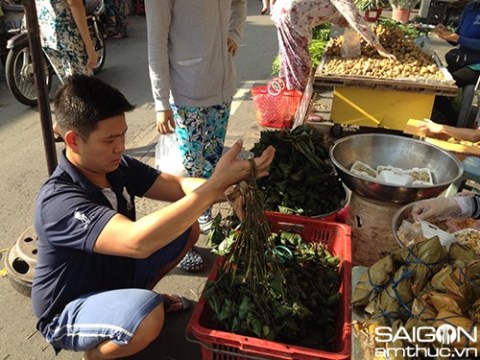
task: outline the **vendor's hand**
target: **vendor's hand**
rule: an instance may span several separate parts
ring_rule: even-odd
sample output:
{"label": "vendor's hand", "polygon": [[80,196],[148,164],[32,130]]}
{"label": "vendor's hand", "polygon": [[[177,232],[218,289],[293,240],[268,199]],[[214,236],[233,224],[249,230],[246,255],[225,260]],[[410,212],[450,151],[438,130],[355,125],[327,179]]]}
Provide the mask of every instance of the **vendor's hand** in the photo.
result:
{"label": "vendor's hand", "polygon": [[444,129],[444,127],[442,124],[438,124],[429,119],[424,119],[424,121],[420,123],[419,122],[418,129],[425,135],[429,133],[438,134],[442,134]]}
{"label": "vendor's hand", "polygon": [[379,43],[378,44],[374,46],[377,51],[382,57],[393,60],[397,61],[396,56],[386,51],[384,47]]}
{"label": "vendor's hand", "polygon": [[271,146],[264,150],[260,157],[256,157],[245,161],[237,158],[242,149],[243,141],[238,140],[227,153],[222,156],[217,164],[214,172],[207,182],[211,184],[218,191],[220,196],[232,185],[252,177],[252,165],[253,163],[256,170],[254,175],[258,178],[266,176],[269,174],[269,168],[275,154],[275,149]]}
{"label": "vendor's hand", "polygon": [[448,31],[443,31],[438,33],[438,36],[442,39],[446,41],[457,43],[458,43],[459,39],[459,35],[454,32]]}
{"label": "vendor's hand", "polygon": [[450,218],[467,218],[472,216],[473,210],[473,203],[472,196],[454,196],[450,197],[438,197],[417,202],[413,207],[411,214],[414,220],[414,221],[427,220],[431,218],[434,218],[438,220],[444,220]]}
{"label": "vendor's hand", "polygon": [[440,32],[448,30],[446,26],[443,24],[440,23],[438,24],[434,27],[433,32],[438,34]]}
{"label": "vendor's hand", "polygon": [[229,53],[233,56],[235,57],[238,46],[234,40],[232,38],[228,37],[227,40],[227,48]]}
{"label": "vendor's hand", "polygon": [[173,111],[171,110],[166,110],[162,111],[158,111],[156,114],[157,129],[160,134],[166,134],[173,133],[175,128],[175,124],[173,116]]}

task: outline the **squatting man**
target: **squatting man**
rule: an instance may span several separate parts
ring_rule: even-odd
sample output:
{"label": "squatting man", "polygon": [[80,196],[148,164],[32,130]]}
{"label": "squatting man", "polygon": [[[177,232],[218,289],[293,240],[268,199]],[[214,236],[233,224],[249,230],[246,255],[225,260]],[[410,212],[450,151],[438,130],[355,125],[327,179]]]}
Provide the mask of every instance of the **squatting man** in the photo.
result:
{"label": "squatting man", "polygon": [[[151,289],[179,262],[199,237],[198,217],[215,202],[223,200],[233,185],[251,176],[251,167],[255,166],[258,176],[266,176],[276,151],[270,146],[261,156],[248,161],[237,158],[242,148],[242,142],[238,140],[220,160],[213,175],[209,179],[185,178],[163,173],[124,154],[127,128],[125,113],[134,108],[120,92],[98,79],[79,74],[66,80],[57,93],[54,102],[56,117],[66,148],[61,155],[56,169],[38,193],[35,210],[35,227],[38,238],[37,264],[32,291],[33,309],[38,320],[37,328],[57,352],[63,349],[84,352],[84,359],[110,359],[126,357],[139,352],[160,335],[166,313],[183,309],[183,298],[158,294]],[[172,203],[136,221],[134,200],[137,195]]]}

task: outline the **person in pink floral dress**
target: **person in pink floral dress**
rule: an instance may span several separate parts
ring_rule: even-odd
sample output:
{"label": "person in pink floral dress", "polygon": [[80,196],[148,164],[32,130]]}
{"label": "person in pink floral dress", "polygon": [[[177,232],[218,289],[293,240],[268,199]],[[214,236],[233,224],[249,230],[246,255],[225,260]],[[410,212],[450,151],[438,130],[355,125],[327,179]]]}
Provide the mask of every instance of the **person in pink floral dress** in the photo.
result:
{"label": "person in pink floral dress", "polygon": [[386,51],[380,43],[377,36],[372,32],[369,26],[365,21],[352,0],[277,0],[273,6],[271,18],[277,29],[279,44],[279,53],[281,61],[279,76],[285,78],[287,89],[304,90],[309,78],[311,67],[311,59],[308,49],[308,45],[312,37],[312,32],[315,27],[323,23],[330,22],[341,27],[351,26],[370,44],[375,47],[378,53],[383,57],[394,58],[394,56]]}

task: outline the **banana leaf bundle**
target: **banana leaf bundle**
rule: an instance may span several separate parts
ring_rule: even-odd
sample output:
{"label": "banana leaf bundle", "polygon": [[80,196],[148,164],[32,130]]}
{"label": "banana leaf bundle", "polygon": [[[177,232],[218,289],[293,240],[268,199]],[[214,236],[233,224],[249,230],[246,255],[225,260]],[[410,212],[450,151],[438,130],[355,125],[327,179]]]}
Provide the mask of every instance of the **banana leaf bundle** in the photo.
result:
{"label": "banana leaf bundle", "polygon": [[457,242],[455,242],[450,245],[449,253],[449,258],[453,260],[460,260],[464,262],[467,262],[473,260],[477,257],[473,249]]}
{"label": "banana leaf bundle", "polygon": [[462,314],[467,312],[471,305],[471,304],[463,298],[457,295],[449,293],[443,293],[435,291],[432,291],[425,294],[424,297],[432,306],[437,312],[443,311],[447,311],[452,312],[458,314]]}
{"label": "banana leaf bundle", "polygon": [[352,305],[367,305],[383,288],[386,284],[390,282],[391,277],[395,271],[395,267],[391,256],[385,256],[372,265],[366,272],[362,274],[354,290],[351,301]]}
{"label": "banana leaf bundle", "polygon": [[392,280],[387,287],[379,294],[375,304],[375,311],[371,317],[375,317],[384,316],[390,319],[399,319],[404,320],[409,318],[411,314],[411,307],[413,299],[412,288],[412,279],[413,273],[407,269],[409,267],[404,265],[396,272]]}
{"label": "banana leaf bundle", "polygon": [[[426,350],[430,349],[434,354],[436,349],[446,346],[461,350],[469,348],[480,349],[480,342],[473,342],[468,338],[473,336],[480,326],[480,259],[468,248],[457,243],[452,243],[448,254],[436,236],[409,247],[393,252],[379,261],[379,264],[392,264],[391,268],[396,269],[393,276],[388,276],[380,269],[377,275],[383,283],[375,288],[380,291],[373,291],[374,286],[366,287],[362,280],[371,279],[373,274],[365,273],[354,290],[356,304],[366,305],[363,309],[367,318],[363,324],[368,328],[372,327],[371,322],[388,326],[403,326],[405,331],[411,335],[421,327],[432,328],[447,324],[460,328],[460,333],[464,332],[471,335],[463,334],[452,343],[443,343],[436,341],[432,343],[425,343],[412,336],[406,338],[398,345],[393,347],[389,344],[379,344],[386,350],[389,346],[396,349],[408,346]],[[388,355],[398,355],[393,352]]]}
{"label": "banana leaf bundle", "polygon": [[427,283],[442,267],[448,259],[448,255],[445,249],[441,244],[439,238],[436,236],[429,239],[419,242],[408,248],[404,261],[408,266],[408,270],[412,272],[412,291],[415,297],[422,291]]}
{"label": "banana leaf bundle", "polygon": [[[218,268],[216,280],[206,282],[203,295],[220,327],[230,332],[319,349],[330,350],[334,339],[340,296],[339,259],[331,254],[323,243],[307,243],[300,235],[286,232],[272,233],[263,210],[263,195],[253,182],[248,184],[242,183],[240,187],[246,203],[246,218],[237,226],[233,226],[228,232],[225,227],[213,230],[212,241],[226,254],[224,265]],[[228,243],[220,241],[222,233]]]}
{"label": "banana leaf bundle", "polygon": [[[433,326],[438,327],[445,324],[451,325],[457,328],[460,328],[468,334],[473,334],[475,330],[477,334],[480,334],[480,326],[467,316],[446,310],[442,310],[438,312],[438,313]],[[467,347],[472,348],[480,349],[480,341],[471,341],[463,334],[459,333],[461,336],[452,343],[447,343],[442,345],[454,348],[463,349]]]}
{"label": "banana leaf bundle", "polygon": [[454,264],[445,267],[432,278],[432,286],[439,291],[451,293],[467,301],[471,304],[480,299],[480,260],[469,261],[467,264],[457,259]]}
{"label": "banana leaf bundle", "polygon": [[[397,340],[390,342],[377,342],[376,328],[382,326],[389,326],[392,328],[392,332],[396,332],[402,324],[399,320],[393,322],[389,322],[383,317],[372,319],[368,319],[362,322],[356,321],[352,322],[352,328],[354,336],[358,339],[363,352],[363,360],[404,360],[403,356],[394,351],[387,351],[390,349],[399,348],[403,346],[402,341]],[[385,351],[376,351],[380,348],[385,349]],[[389,354],[388,358],[383,354]]]}
{"label": "banana leaf bundle", "polygon": [[327,147],[321,135],[314,128],[307,125],[301,125],[293,130],[265,131],[261,132],[259,141],[250,150],[257,156],[271,144],[276,148],[275,158],[270,166],[270,176],[257,180],[258,186],[265,195],[265,210],[308,216],[314,216],[326,214],[339,209],[343,206],[346,198],[346,192],[331,162]]}
{"label": "banana leaf bundle", "polygon": [[476,300],[478,301],[475,301],[469,310],[470,318],[476,322],[474,323],[476,323],[480,322],[480,300]]}

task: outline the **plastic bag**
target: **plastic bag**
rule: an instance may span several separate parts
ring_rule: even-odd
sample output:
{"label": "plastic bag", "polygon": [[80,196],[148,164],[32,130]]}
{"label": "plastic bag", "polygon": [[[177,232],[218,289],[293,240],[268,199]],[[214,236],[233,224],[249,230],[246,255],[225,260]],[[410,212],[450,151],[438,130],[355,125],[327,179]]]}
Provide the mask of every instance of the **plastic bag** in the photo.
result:
{"label": "plastic bag", "polygon": [[360,42],[361,38],[359,33],[353,29],[349,27],[347,27],[344,32],[343,36],[343,40],[341,48],[341,58],[355,58],[361,56],[361,49]]}
{"label": "plastic bag", "polygon": [[183,165],[183,158],[178,145],[176,136],[175,132],[170,134],[160,135],[155,150],[155,167],[159,170],[163,172],[175,175],[182,176],[186,176],[187,173]]}

